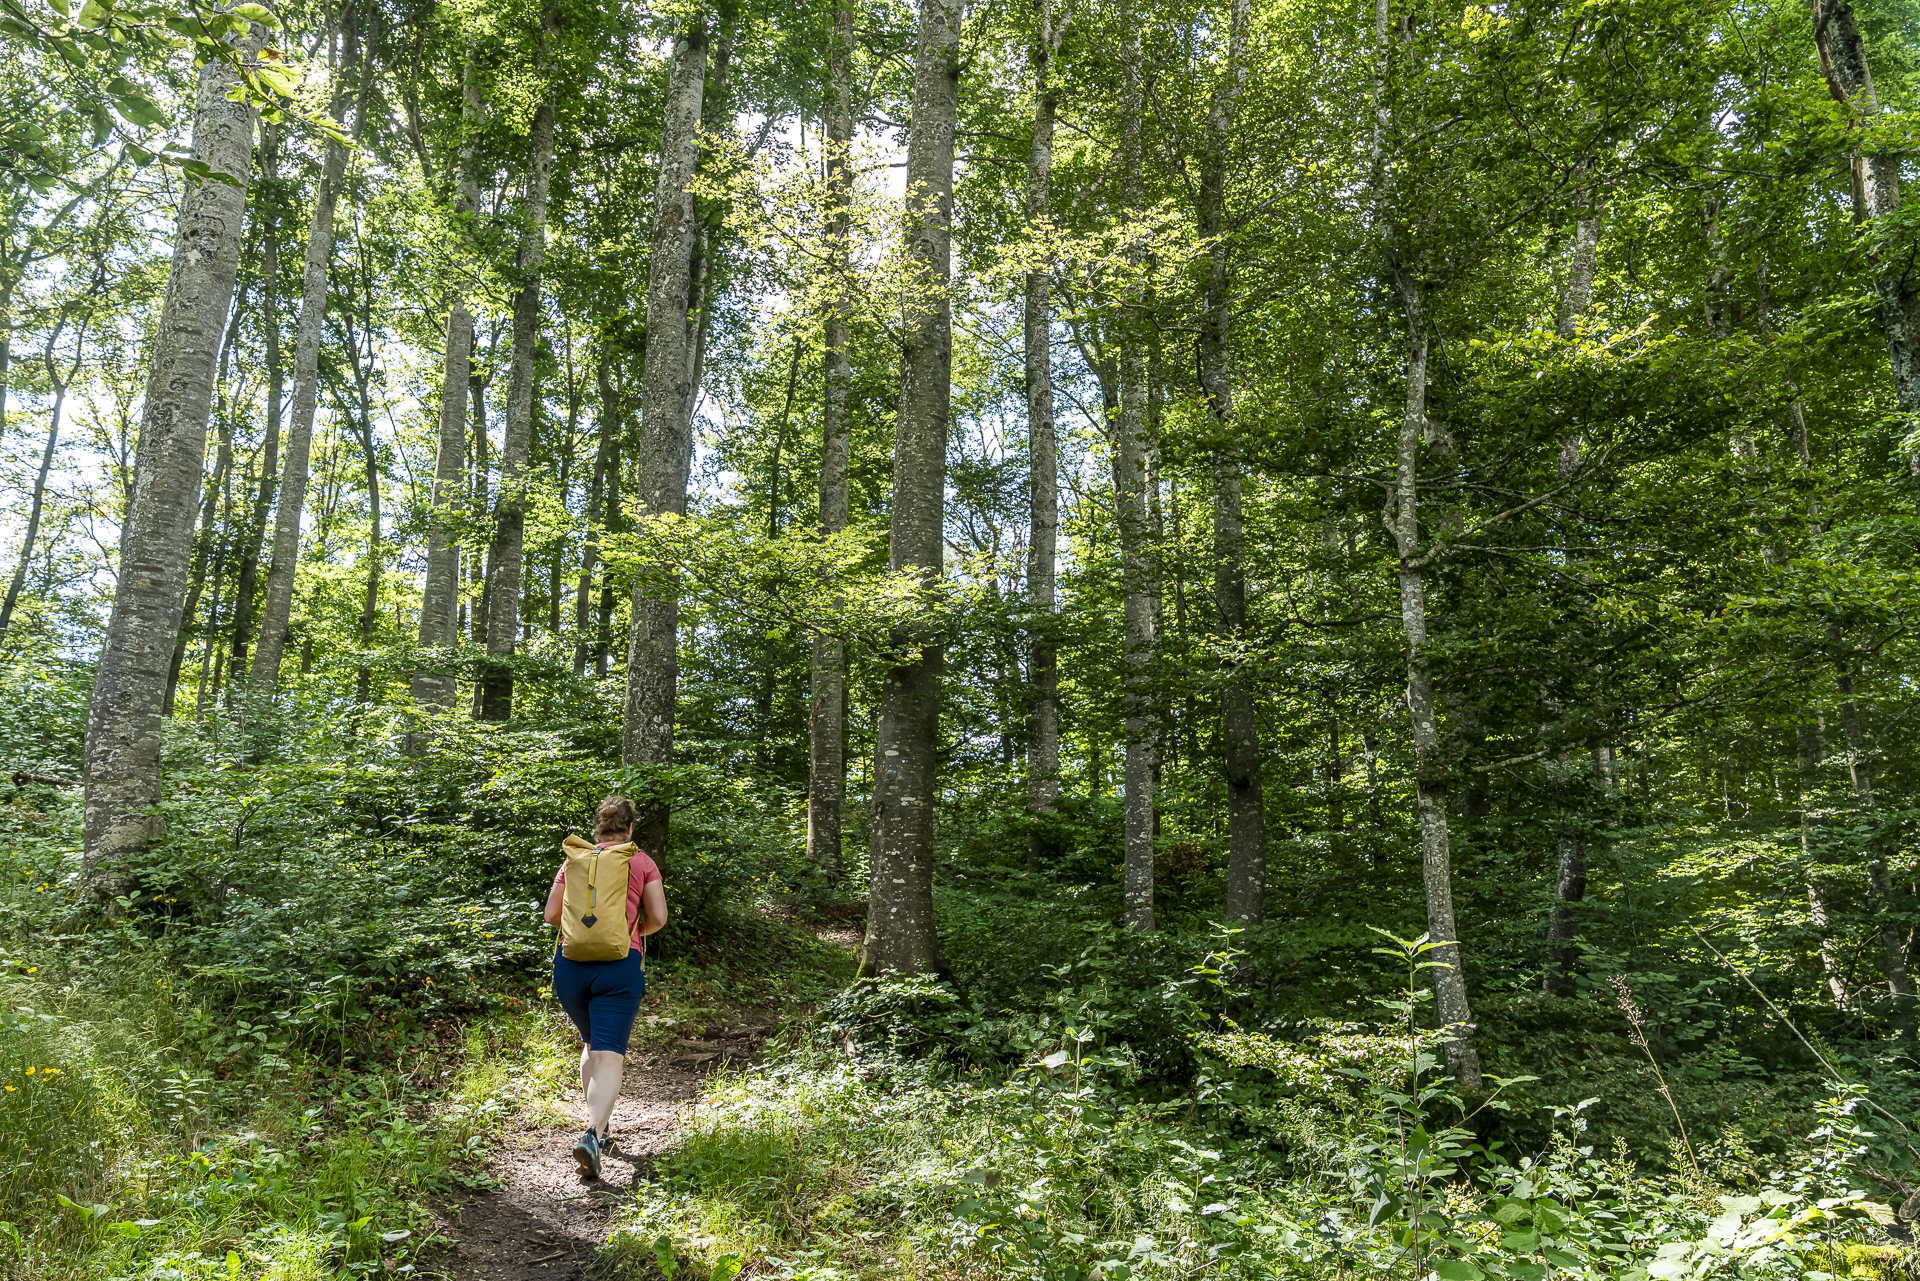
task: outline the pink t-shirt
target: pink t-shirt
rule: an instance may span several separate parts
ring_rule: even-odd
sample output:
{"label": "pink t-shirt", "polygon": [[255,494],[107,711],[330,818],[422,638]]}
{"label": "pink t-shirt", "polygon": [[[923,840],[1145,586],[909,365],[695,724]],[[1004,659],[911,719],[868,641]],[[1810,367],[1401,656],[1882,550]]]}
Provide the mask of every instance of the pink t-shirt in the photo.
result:
{"label": "pink t-shirt", "polygon": [[[646,853],[637,851],[629,859],[629,881],[627,901],[627,912],[631,927],[631,947],[641,951],[644,958],[645,942],[639,931],[644,918],[641,905],[645,884],[663,880],[662,875],[654,862]],[[565,864],[557,872],[553,882],[554,886],[564,886]],[[596,848],[613,848],[625,842],[617,842],[612,845],[601,845]]]}

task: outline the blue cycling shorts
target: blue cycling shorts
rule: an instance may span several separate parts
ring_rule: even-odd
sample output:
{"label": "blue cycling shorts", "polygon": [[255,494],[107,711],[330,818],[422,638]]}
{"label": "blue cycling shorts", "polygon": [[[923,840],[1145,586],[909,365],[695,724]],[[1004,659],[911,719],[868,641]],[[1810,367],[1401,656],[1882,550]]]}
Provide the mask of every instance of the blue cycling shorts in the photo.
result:
{"label": "blue cycling shorts", "polygon": [[553,968],[553,988],[562,1007],[590,1049],[626,1054],[633,1025],[647,986],[641,951],[633,948],[622,961],[580,962],[569,960],[557,948]]}

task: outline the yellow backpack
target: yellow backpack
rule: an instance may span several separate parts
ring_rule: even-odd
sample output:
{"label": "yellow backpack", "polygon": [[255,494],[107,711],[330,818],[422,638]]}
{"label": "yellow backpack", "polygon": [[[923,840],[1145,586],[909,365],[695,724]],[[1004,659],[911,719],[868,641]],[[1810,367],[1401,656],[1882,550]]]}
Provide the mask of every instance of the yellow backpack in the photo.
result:
{"label": "yellow backpack", "polygon": [[603,850],[577,836],[569,835],[563,843],[565,866],[562,924],[562,955],[578,963],[623,960],[630,950],[631,923],[627,912],[630,858],[639,852],[631,841]]}

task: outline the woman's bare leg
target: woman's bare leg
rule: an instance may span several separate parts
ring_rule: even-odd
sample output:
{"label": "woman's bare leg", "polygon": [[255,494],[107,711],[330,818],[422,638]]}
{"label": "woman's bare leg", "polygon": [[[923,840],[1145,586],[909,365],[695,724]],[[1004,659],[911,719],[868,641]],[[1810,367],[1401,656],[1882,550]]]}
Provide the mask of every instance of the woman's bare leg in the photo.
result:
{"label": "woman's bare leg", "polygon": [[583,1049],[581,1066],[582,1084],[590,1125],[604,1141],[608,1132],[611,1114],[619,1093],[624,1067],[624,1055],[617,1052]]}

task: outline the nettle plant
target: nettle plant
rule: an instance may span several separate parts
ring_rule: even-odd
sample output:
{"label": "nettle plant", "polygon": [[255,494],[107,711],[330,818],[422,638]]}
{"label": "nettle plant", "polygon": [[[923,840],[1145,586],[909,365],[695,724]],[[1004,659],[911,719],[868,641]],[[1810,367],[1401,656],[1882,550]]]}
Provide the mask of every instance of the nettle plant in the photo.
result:
{"label": "nettle plant", "polygon": [[1376,929],[1390,945],[1373,949],[1404,966],[1405,986],[1379,1004],[1390,1017],[1372,1024],[1321,1021],[1314,1034],[1294,1043],[1236,1027],[1195,1036],[1202,1048],[1236,1066],[1263,1069],[1291,1094],[1253,1114],[1295,1153],[1296,1170],[1333,1195],[1318,1232],[1338,1238],[1344,1259],[1380,1276],[1436,1276],[1441,1281],[1542,1281],[1553,1276],[1616,1277],[1624,1281],[1689,1281],[1716,1276],[1805,1276],[1821,1281],[1848,1274],[1877,1220],[1890,1222],[1892,1213],[1849,1184],[1849,1172],[1873,1136],[1853,1120],[1864,1099],[1863,1087],[1839,1084],[1822,1108],[1824,1123],[1749,1194],[1733,1195],[1706,1173],[1690,1144],[1673,1144],[1674,1175],[1642,1175],[1621,1141],[1606,1158],[1580,1142],[1594,1098],[1553,1110],[1553,1134],[1545,1152],[1513,1161],[1479,1140],[1470,1125],[1483,1110],[1506,1110],[1505,1091],[1533,1078],[1487,1076],[1495,1090],[1470,1111],[1441,1070],[1445,1031],[1421,1027],[1420,1011],[1433,997],[1421,974],[1442,964],[1428,956],[1440,946],[1425,935],[1410,940]]}

